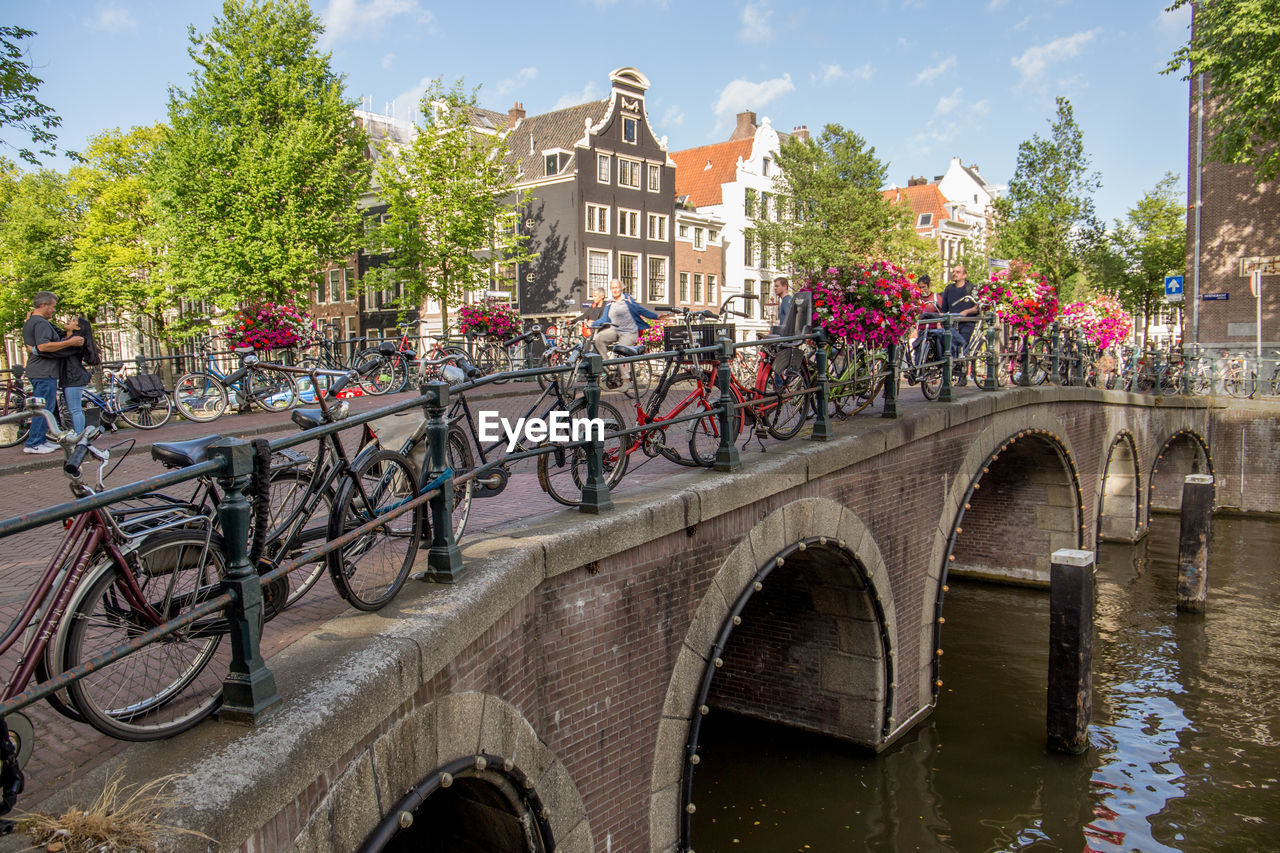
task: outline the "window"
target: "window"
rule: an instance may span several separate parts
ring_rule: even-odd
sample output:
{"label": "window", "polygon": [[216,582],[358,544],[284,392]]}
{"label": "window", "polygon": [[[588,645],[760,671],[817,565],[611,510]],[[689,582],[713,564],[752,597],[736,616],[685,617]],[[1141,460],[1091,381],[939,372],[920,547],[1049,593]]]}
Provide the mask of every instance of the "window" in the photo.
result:
{"label": "window", "polygon": [[550,154],[545,156],[545,174],[548,176],[556,175],[559,171],[559,154]]}
{"label": "window", "polygon": [[755,252],[754,233],[747,229],[744,233],[744,252],[743,263],[747,266],[754,266]]}
{"label": "window", "polygon": [[342,301],[342,294],[343,286],[342,282],[343,276],[343,270],[336,269],[329,271],[329,302],[336,303]]}
{"label": "window", "polygon": [[707,235],[707,239],[709,243],[714,243],[717,239],[719,234],[718,230],[713,229],[709,229]]}
{"label": "window", "polygon": [[679,301],[686,304],[689,300],[689,272],[679,272]]}
{"label": "window", "polygon": [[630,210],[619,208],[618,215],[618,232],[619,236],[623,236],[637,238],[641,237],[640,230],[640,215],[638,211]]}
{"label": "window", "polygon": [[648,257],[648,294],[647,301],[655,303],[665,302],[667,295],[667,257]]}
{"label": "window", "polygon": [[649,240],[663,242],[667,241],[667,234],[668,218],[666,215],[652,214],[648,214],[647,219],[647,235]]}
{"label": "window", "polygon": [[678,231],[679,237],[684,238],[688,238],[688,226],[684,224],[680,224],[678,227]]}
{"label": "window", "polygon": [[693,276],[693,291],[692,300],[694,303],[698,303],[702,302],[702,289],[703,275],[696,273]]}
{"label": "window", "polygon": [[598,290],[604,290],[607,294],[610,274],[610,257],[608,252],[588,250],[588,293],[594,293]]}
{"label": "window", "polygon": [[765,176],[769,176],[771,172],[771,161],[769,157],[764,157],[762,163],[762,174]]}
{"label": "window", "polygon": [[624,116],[622,120],[622,137],[624,142],[634,144],[637,142],[638,124],[636,117]]}
{"label": "window", "polygon": [[647,171],[648,175],[647,188],[649,192],[660,192],[661,186],[661,166],[654,164],[647,164]]}
{"label": "window", "polygon": [[350,339],[356,337],[356,317],[353,315],[348,315],[345,319],[345,338]]}
{"label": "window", "polygon": [[744,209],[746,217],[755,217],[756,213],[756,204],[757,194],[755,190],[751,188],[747,188],[745,192]]}
{"label": "window", "polygon": [[317,305],[326,304],[328,289],[323,279],[317,286],[316,291],[315,301]]}
{"label": "window", "polygon": [[710,304],[718,304],[718,299],[716,293],[716,284],[717,276],[714,274],[706,274],[706,301]]}
{"label": "window", "polygon": [[624,292],[635,296],[640,263],[639,255],[623,253],[619,253],[619,278],[622,284]]}
{"label": "window", "polygon": [[639,189],[641,185],[640,182],[640,171],[641,163],[635,161],[619,158],[618,163],[618,185]]}
{"label": "window", "polygon": [[611,159],[610,155],[604,154],[597,154],[597,182],[607,184],[611,182]]}
{"label": "window", "polygon": [[930,211],[925,213],[921,213],[918,218],[918,227],[924,227],[932,225],[932,214]]}
{"label": "window", "polygon": [[344,269],[343,288],[343,301],[348,302],[355,302],[355,288],[351,286],[353,282],[353,272],[351,268]]}
{"label": "window", "polygon": [[700,227],[694,227],[693,232],[693,247],[696,249],[705,249],[704,238],[704,229]]}
{"label": "window", "polygon": [[767,221],[769,218],[769,212],[772,198],[770,194],[766,192],[761,194],[759,219]]}
{"label": "window", "polygon": [[762,268],[770,268],[770,260],[771,248],[768,242],[764,237],[759,238],[759,266]]}
{"label": "window", "polygon": [[609,207],[600,205],[590,204],[586,204],[586,231],[593,233],[609,233]]}

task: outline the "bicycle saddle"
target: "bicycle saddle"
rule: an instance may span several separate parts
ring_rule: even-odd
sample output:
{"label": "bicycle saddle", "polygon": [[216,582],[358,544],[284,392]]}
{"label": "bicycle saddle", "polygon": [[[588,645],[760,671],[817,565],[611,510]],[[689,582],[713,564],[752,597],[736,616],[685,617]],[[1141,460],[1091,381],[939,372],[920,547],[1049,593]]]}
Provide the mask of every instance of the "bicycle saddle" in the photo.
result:
{"label": "bicycle saddle", "polygon": [[238,347],[233,350],[237,355],[244,356],[250,355],[254,354],[254,347]]}
{"label": "bicycle saddle", "polygon": [[153,459],[168,468],[179,468],[194,465],[207,460],[207,447],[222,437],[216,434],[178,442],[158,442],[151,447],[151,454]]}
{"label": "bicycle saddle", "polygon": [[396,354],[399,345],[395,342],[383,340],[378,347],[378,351],[380,354],[388,356]]}
{"label": "bicycle saddle", "polygon": [[637,356],[642,354],[646,351],[642,347],[638,346],[620,345],[616,344],[611,348],[615,354],[626,357],[633,356]]}
{"label": "bicycle saddle", "polygon": [[[291,414],[291,420],[302,429],[310,429],[323,425],[327,422],[324,417],[323,411],[319,408],[310,409],[295,409]],[[344,403],[330,405],[330,414],[333,421],[342,420],[346,415],[346,408]]]}

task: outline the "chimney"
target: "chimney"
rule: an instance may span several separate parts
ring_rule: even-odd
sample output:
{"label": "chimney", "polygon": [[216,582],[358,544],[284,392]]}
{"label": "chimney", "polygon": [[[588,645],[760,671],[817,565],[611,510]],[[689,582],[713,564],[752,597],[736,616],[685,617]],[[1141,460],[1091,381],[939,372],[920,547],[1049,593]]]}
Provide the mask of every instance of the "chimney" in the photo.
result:
{"label": "chimney", "polygon": [[526,117],[526,112],[522,104],[515,102],[513,107],[508,111],[508,127],[513,127],[521,120]]}
{"label": "chimney", "polygon": [[753,137],[756,129],[756,114],[751,111],[743,111],[737,115],[737,124],[735,129],[731,135],[730,141],[751,138]]}
{"label": "chimney", "polygon": [[810,139],[810,135],[807,126],[796,126],[791,134],[797,139],[801,141],[807,141]]}
{"label": "chimney", "polygon": [[921,186],[928,183],[925,177],[921,176],[919,177],[910,177],[908,183],[908,187]]}

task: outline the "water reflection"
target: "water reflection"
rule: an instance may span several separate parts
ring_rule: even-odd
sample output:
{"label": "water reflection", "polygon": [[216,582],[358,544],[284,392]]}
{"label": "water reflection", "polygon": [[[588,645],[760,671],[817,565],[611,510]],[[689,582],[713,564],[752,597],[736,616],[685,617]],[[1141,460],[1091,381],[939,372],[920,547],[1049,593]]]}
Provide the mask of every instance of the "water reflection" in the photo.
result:
{"label": "water reflection", "polygon": [[955,583],[947,600],[942,693],[934,716],[883,756],[871,757],[829,740],[714,712],[704,724],[703,760],[695,777],[694,848],[700,851],[945,850],[964,851],[1124,851],[1280,850],[1280,662],[1280,583],[1275,574],[1275,555],[1280,554],[1280,523],[1217,518],[1212,546],[1209,611],[1200,617],[1175,614],[1177,518],[1157,517],[1147,540],[1137,546],[1104,545],[1099,552],[1098,632],[1095,650],[1093,748],[1084,757],[1051,756],[1044,747],[1048,598],[1044,592]]}

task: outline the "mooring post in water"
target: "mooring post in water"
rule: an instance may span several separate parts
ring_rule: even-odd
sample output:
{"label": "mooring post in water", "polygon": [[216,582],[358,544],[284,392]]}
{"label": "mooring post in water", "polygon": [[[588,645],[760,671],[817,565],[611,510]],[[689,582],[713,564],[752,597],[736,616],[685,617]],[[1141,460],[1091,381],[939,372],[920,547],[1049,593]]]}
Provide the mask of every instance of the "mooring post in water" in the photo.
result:
{"label": "mooring post in water", "polygon": [[1212,475],[1194,474],[1185,477],[1181,503],[1179,549],[1179,573],[1177,589],[1177,610],[1184,612],[1203,612],[1206,606],[1207,592],[1207,570],[1212,524],[1212,514],[1214,498],[1214,479]]}
{"label": "mooring post in water", "polygon": [[1047,708],[1047,739],[1050,750],[1073,754],[1083,753],[1088,747],[1087,731],[1091,716],[1092,695],[1091,674],[1095,604],[1094,589],[1094,552],[1061,548],[1052,554],[1050,581],[1050,636]]}

